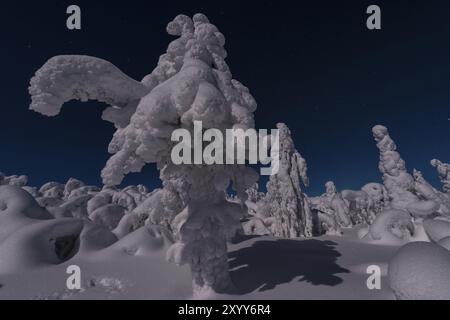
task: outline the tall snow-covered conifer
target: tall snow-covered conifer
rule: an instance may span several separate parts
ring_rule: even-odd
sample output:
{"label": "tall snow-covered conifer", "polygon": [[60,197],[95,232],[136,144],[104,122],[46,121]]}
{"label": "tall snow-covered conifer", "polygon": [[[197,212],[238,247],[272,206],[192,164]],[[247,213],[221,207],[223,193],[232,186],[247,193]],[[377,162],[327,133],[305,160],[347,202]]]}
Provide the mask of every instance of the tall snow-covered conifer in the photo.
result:
{"label": "tall snow-covered conifer", "polygon": [[256,109],[256,103],[246,87],[234,79],[225,61],[224,36],[203,14],[196,14],[193,18],[183,15],[177,16],[167,27],[168,34],[179,37],[169,44],[167,51],[160,59],[154,71],[140,82],[133,80],[126,76],[112,64],[101,59],[83,56],[61,56],[50,59],[37,73],[31,81],[30,92],[32,96],[31,109],[49,116],[58,114],[63,103],[72,99],[86,100],[95,99],[108,103],[112,106],[104,111],[103,118],[114,123],[117,129],[109,146],[109,152],[113,154],[102,171],[104,185],[110,186],[119,185],[126,174],[140,171],[146,163],[156,163],[165,188],[170,186],[171,192],[176,192],[183,208],[173,220],[172,225],[177,242],[167,251],[169,260],[190,266],[192,274],[194,291],[211,290],[222,292],[233,288],[228,273],[227,250],[227,237],[240,227],[240,220],[243,211],[240,204],[226,202],[226,192],[230,182],[243,202],[246,198],[245,190],[257,181],[257,173],[242,165],[175,165],[171,160],[171,150],[175,143],[170,140],[174,129],[186,129],[193,135],[194,121],[201,121],[204,129],[215,128],[223,132],[228,128],[248,129],[254,127],[253,113]]}
{"label": "tall snow-covered conifer", "polygon": [[275,225],[273,229],[274,236],[287,238],[304,237],[311,237],[313,233],[313,218],[305,195],[301,189],[301,183],[308,187],[309,181],[307,175],[307,165],[305,160],[295,148],[289,128],[284,123],[280,123],[276,125],[279,130],[279,137],[280,145],[279,149],[280,157],[280,164],[278,173],[271,176],[267,185],[267,193],[264,202],[267,207],[266,209],[275,219]]}

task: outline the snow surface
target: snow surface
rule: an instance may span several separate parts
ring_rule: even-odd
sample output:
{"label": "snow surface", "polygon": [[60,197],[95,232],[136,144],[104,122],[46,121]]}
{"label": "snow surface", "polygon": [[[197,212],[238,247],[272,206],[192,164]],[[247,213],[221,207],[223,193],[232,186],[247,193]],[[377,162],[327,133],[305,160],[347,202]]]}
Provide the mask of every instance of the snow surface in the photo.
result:
{"label": "snow surface", "polygon": [[398,299],[422,299],[433,300],[450,299],[450,252],[444,248],[435,244],[424,242],[414,242],[406,245],[400,249],[389,265],[389,275],[390,285]]}
{"label": "snow surface", "polygon": [[[348,230],[343,237],[324,236],[311,239],[283,239],[271,237],[247,237],[229,247],[230,275],[239,293],[232,295],[219,295],[207,292],[201,299],[394,299],[394,295],[389,288],[386,275],[387,263],[394,254],[398,247],[364,243],[357,238],[354,230]],[[91,252],[83,252],[60,264],[20,272],[0,273],[0,299],[172,299],[193,299],[191,277],[188,267],[178,267],[165,261],[165,250],[170,246],[170,239],[163,235],[140,228],[109,247]],[[82,272],[82,290],[69,291],[65,286],[67,265],[79,265]],[[379,265],[382,271],[382,290],[368,290],[366,284],[368,276],[366,272],[367,266]]]}

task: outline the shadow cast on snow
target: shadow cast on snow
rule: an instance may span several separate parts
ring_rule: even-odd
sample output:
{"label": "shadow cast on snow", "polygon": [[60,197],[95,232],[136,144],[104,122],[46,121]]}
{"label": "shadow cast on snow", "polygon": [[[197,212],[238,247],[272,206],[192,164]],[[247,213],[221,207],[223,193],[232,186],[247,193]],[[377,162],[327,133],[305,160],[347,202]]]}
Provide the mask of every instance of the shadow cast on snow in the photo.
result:
{"label": "shadow cast on snow", "polygon": [[310,240],[296,240],[280,239],[278,240],[267,240],[254,242],[252,246],[239,249],[229,253],[229,264],[231,277],[240,294],[246,294],[256,290],[261,291],[269,290],[280,284],[288,283],[298,277],[298,281],[306,281],[314,285],[321,285],[334,286],[341,283],[342,279],[335,275],[339,273],[348,273],[349,270],[342,268],[336,263],[340,253],[335,249],[336,243],[332,241]]}

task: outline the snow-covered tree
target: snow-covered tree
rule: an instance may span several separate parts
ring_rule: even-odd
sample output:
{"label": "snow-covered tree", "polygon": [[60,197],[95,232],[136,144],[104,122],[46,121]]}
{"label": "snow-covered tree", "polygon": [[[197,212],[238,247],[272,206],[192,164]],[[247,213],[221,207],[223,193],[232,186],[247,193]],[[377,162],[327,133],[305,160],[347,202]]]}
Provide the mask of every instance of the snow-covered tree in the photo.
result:
{"label": "snow-covered tree", "polygon": [[405,161],[401,158],[400,154],[396,151],[397,147],[394,141],[392,140],[386,127],[381,125],[378,125],[372,128],[373,135],[380,153],[379,169],[383,176],[383,181],[390,199],[390,206],[395,209],[405,209],[408,204],[419,200],[417,196],[413,193],[414,187],[414,179],[407,171],[405,165]]}
{"label": "snow-covered tree", "polygon": [[387,191],[383,184],[377,183],[372,182],[365,185],[360,189],[365,192],[370,197],[370,202],[369,206],[372,213],[376,216],[382,212],[385,209],[389,202],[389,197],[388,199]]}
{"label": "snow-covered tree", "polygon": [[[448,210],[446,201],[423,177],[419,171],[414,170],[414,178],[407,172],[404,161],[396,150],[396,145],[389,135],[387,128],[378,124],[372,130],[378,148],[380,152],[379,170],[383,175],[383,181],[386,188],[389,199],[389,203],[383,212],[379,215],[370,228],[368,234],[371,238],[376,240],[392,238],[402,241],[410,241],[420,236],[420,230],[423,229],[422,224],[423,219],[444,213]],[[396,224],[396,228],[391,227]]]}
{"label": "snow-covered tree", "polygon": [[325,185],[326,193],[318,197],[314,197],[310,198],[311,207],[318,212],[318,219],[323,229],[329,234],[340,234],[340,227],[351,227],[352,223],[350,217],[349,209],[340,192],[338,192],[333,181],[328,181]]}
{"label": "snow-covered tree", "polygon": [[[440,215],[449,216],[450,214],[450,199],[447,194],[443,193],[436,189],[425,179],[420,171],[414,169],[413,174],[415,185],[415,194],[422,200],[429,202],[429,214],[434,213],[439,213]],[[436,205],[432,206],[431,202],[434,202]]]}
{"label": "snow-covered tree", "polygon": [[4,173],[0,172],[0,185],[12,185],[22,187],[26,185],[28,181],[28,177],[25,175],[16,175],[6,176]]}
{"label": "snow-covered tree", "polygon": [[442,187],[444,192],[450,194],[450,164],[444,163],[437,159],[434,159],[430,162],[432,166],[436,168],[437,172],[438,172],[439,178],[443,186]]}
{"label": "snow-covered tree", "polygon": [[306,197],[301,188],[301,183],[308,187],[307,166],[306,161],[295,148],[289,128],[284,123],[278,123],[277,127],[279,131],[279,150],[280,160],[278,173],[271,175],[267,185],[267,192],[263,201],[267,215],[274,217],[274,223],[272,230],[274,236],[287,238],[306,237],[311,237],[313,234],[313,218]]}
{"label": "snow-covered tree", "polygon": [[166,54],[162,55],[155,70],[140,82],[133,80],[126,76],[112,64],[101,59],[83,56],[61,56],[50,59],[37,73],[31,81],[30,92],[32,96],[31,109],[50,116],[58,114],[63,103],[72,99],[96,99],[112,105],[103,114],[103,118],[114,123],[117,129],[108,149],[112,155],[102,172],[103,183],[108,186],[118,185],[128,172],[139,172],[146,163],[156,163],[165,188],[170,185],[180,197],[183,209],[173,220],[172,225],[177,241],[168,252],[168,259],[180,264],[190,264],[195,292],[210,289],[220,292],[232,288],[228,272],[226,239],[239,226],[243,211],[240,205],[227,202],[225,195],[231,181],[241,201],[246,199],[245,190],[257,181],[257,173],[242,165],[175,165],[171,160],[172,141],[171,136],[175,129],[184,129],[193,134],[194,121],[201,121],[204,129],[214,128],[223,131],[228,128],[248,129],[254,126],[253,113],[256,108],[256,103],[246,87],[234,79],[225,61],[226,53],[224,49],[225,37],[201,14],[196,14],[192,19],[184,15],[177,16],[167,27],[168,34],[180,37],[169,45]]}
{"label": "snow-covered tree", "polygon": [[364,223],[369,225],[375,219],[375,215],[371,207],[371,199],[365,191],[361,190],[343,190],[341,193],[347,208],[348,208],[349,215],[352,225],[356,225]]}

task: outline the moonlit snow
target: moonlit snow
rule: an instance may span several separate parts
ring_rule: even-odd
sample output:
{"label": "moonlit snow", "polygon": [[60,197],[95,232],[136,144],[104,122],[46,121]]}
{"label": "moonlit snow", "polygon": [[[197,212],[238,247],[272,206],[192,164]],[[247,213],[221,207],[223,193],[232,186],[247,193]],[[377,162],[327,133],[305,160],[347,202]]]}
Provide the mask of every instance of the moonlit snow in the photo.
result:
{"label": "moonlit snow", "polygon": [[[373,128],[374,157],[379,157],[380,183],[368,181],[360,190],[347,190],[331,181],[325,183],[323,195],[314,196],[306,194],[309,183],[307,162],[301,154],[301,141],[293,141],[289,128],[282,121],[276,125],[279,130],[280,169],[270,177],[264,192],[258,182],[258,172],[244,165],[175,165],[170,158],[174,143],[170,137],[175,128],[194,132],[194,122],[201,121],[204,129],[250,129],[255,127],[254,114],[258,105],[247,87],[234,78],[226,62],[225,37],[202,13],[191,17],[180,15],[168,24],[166,32],[175,37],[159,60],[155,69],[140,81],[132,79],[108,61],[93,57],[75,55],[57,56],[50,59],[38,70],[30,81],[31,109],[45,116],[58,116],[64,103],[74,99],[84,101],[91,99],[107,103],[102,118],[113,123],[116,130],[108,147],[111,156],[101,172],[103,186],[92,186],[74,178],[64,181],[50,181],[41,186],[29,185],[27,176],[0,173],[0,299],[234,299],[450,299],[450,165],[436,159],[430,160],[443,186],[441,191],[432,186],[418,170],[408,171],[398,148],[386,127],[379,124]],[[150,190],[143,185],[120,187],[124,177],[131,172],[140,172],[147,163],[156,163],[163,188]],[[66,287],[67,267],[76,265],[81,269],[81,288],[74,290]],[[370,290],[367,284],[369,266],[377,266],[381,271],[381,290]]]}

